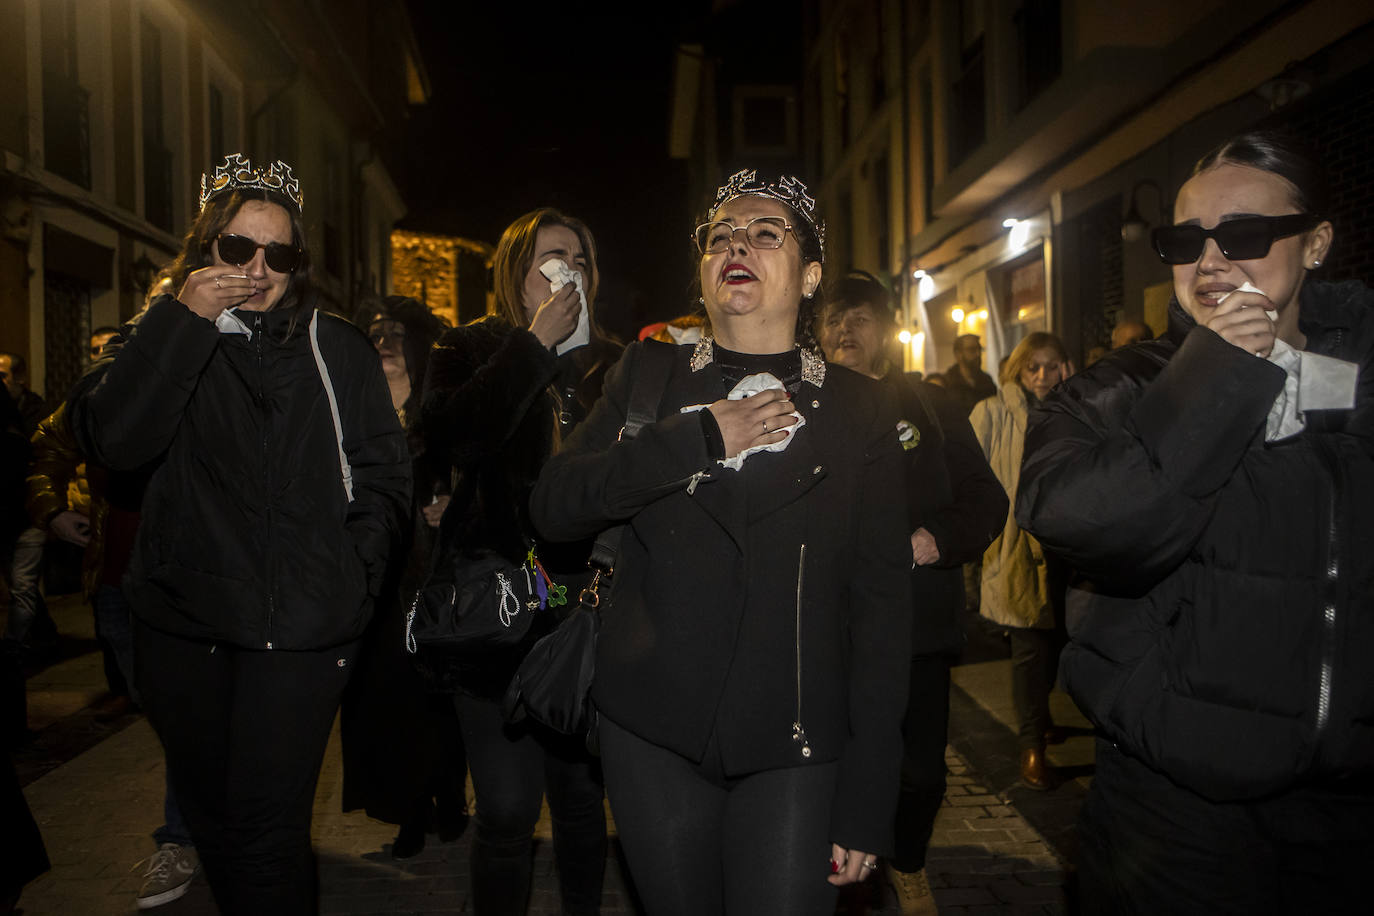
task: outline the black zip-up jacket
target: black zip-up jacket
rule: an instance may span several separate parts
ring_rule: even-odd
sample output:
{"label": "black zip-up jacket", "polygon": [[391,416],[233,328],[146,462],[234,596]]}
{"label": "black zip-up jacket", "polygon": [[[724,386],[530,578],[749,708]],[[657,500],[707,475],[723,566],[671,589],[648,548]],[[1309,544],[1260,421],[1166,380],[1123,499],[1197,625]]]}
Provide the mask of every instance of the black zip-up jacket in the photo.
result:
{"label": "black zip-up jacket", "polygon": [[390,553],[406,521],[412,473],[406,445],[375,350],[359,330],[337,316],[318,313],[318,342],[335,391],[355,498],[347,502],[330,406],[307,332],[312,310],[235,313],[249,333],[225,317],[219,326],[194,314],[171,295],[163,295],[123,330],[69,397],[70,423],[86,455],[115,472],[150,471],[137,541],[123,587],[136,615],[148,626],[176,635],[260,649],[309,650],[346,643],[362,635],[381,589]]}
{"label": "black zip-up jacket", "polygon": [[1068,618],[1071,640],[1060,669],[1076,702],[1112,742],[1182,785],[1217,801],[1254,799],[1304,784],[1367,792],[1374,765],[1374,550],[1374,296],[1362,283],[1307,283],[1300,294],[1300,325],[1309,351],[1354,362],[1361,368],[1354,410],[1308,411],[1303,433],[1271,444],[1264,441],[1265,417],[1285,378],[1283,371],[1197,326],[1175,301],[1166,338],[1120,350],[1061,385],[1031,417],[1017,503],[1018,522],[1087,577],[1087,588],[1070,592]]}
{"label": "black zip-up jacket", "polygon": [[726,776],[839,761],[830,838],[844,847],[884,854],[891,850],[910,648],[910,547],[895,400],[880,383],[839,367],[811,361],[793,401],[807,421],[783,452],[757,452],[736,472],[711,459],[700,417],[680,408],[713,403],[727,393],[720,365],[705,347],[677,346],[655,422],[621,440],[640,354],[663,343],[634,343],[607,376],[604,395],[559,453],[546,462],[531,499],[532,516],[542,535],[562,541],[586,537],[615,522],[629,522],[620,544],[609,609],[603,610],[593,697],[603,715],[648,741],[700,762],[713,741]]}

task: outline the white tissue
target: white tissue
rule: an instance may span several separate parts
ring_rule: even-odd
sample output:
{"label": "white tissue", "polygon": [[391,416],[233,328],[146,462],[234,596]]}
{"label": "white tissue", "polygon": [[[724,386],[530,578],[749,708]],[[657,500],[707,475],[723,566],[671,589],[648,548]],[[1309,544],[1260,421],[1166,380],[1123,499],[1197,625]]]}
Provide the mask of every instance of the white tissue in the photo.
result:
{"label": "white tissue", "polygon": [[581,309],[577,325],[570,336],[556,345],[555,351],[559,356],[578,347],[587,345],[589,341],[589,313],[583,285],[583,274],[578,271],[572,271],[562,259],[551,259],[540,266],[540,273],[550,280],[550,292],[555,293],[570,283],[575,285],[581,304]]}
{"label": "white tissue", "polygon": [[[806,422],[805,417],[795,410],[791,414],[797,421],[787,429],[785,438],[775,443],[751,447],[730,458],[725,459],[720,462],[724,467],[740,471],[744,462],[750,455],[762,451],[781,452],[788,446],[796,433]],[[727,396],[727,400],[739,400],[769,389],[785,390],[783,383],[770,373],[765,372],[746,376],[740,380]],[[694,412],[710,407],[704,404],[681,407],[680,413]]]}
{"label": "white tissue", "polygon": [[[1267,360],[1285,371],[1287,376],[1283,387],[1271,406],[1266,422],[1266,442],[1282,441],[1298,434],[1305,428],[1304,412],[1311,410],[1350,409],[1354,407],[1358,375],[1357,364],[1296,349],[1276,337]],[[1233,292],[1264,293],[1247,281]],[[1277,318],[1277,311],[1265,310],[1272,322]],[[1227,297],[1218,299],[1218,305]]]}

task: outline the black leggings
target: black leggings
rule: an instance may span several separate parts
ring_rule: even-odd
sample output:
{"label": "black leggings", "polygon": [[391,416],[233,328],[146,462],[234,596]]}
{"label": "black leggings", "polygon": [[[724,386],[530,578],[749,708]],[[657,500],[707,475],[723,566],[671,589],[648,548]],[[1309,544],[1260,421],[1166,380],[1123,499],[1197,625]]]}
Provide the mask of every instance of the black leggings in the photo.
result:
{"label": "black leggings", "polygon": [[316,867],[311,842],[311,818],[320,766],[341,695],[351,673],[357,642],[322,651],[255,650],[176,637],[134,622],[135,676],[145,710],[164,747],[170,784],[183,811],[219,909],[223,914],[310,914],[317,911]]}
{"label": "black leggings", "polygon": [[562,911],[569,916],[588,916],[599,912],[607,844],[607,834],[600,769],[580,738],[560,735],[529,720],[519,725],[506,724],[498,701],[459,694],[456,703],[476,799],[476,829],[471,855],[473,911],[481,916],[523,916],[528,906],[532,872],[532,838],[546,793],[552,822],[554,855],[558,871]]}
{"label": "black leggings", "polygon": [[748,916],[765,913],[828,916],[834,912],[838,888],[828,883],[831,842],[829,830],[838,763],[764,771],[736,779],[724,779],[711,759],[701,766],[632,734],[602,716],[601,748],[608,795],[634,884],[650,916],[718,914]]}

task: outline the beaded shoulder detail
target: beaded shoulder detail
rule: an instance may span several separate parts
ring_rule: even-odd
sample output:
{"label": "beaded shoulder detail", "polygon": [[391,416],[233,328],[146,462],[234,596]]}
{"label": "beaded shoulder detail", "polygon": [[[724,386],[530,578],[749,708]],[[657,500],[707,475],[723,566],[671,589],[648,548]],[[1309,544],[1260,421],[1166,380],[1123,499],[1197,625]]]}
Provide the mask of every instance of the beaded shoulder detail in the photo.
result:
{"label": "beaded shoulder detail", "polygon": [[[801,348],[800,352],[802,369],[801,376],[803,382],[807,382],[818,388],[823,387],[826,374],[826,363],[815,351],[808,348]],[[690,369],[696,373],[714,361],[714,342],[712,337],[708,335],[702,337],[697,343],[690,361]]]}

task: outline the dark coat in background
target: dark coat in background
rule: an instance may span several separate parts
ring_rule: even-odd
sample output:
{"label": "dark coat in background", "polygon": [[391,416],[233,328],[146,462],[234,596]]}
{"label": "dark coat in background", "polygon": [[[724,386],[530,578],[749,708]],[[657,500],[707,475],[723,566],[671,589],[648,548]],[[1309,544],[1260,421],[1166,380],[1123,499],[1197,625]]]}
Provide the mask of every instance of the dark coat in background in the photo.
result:
{"label": "dark coat in background", "polygon": [[403,350],[412,391],[400,413],[411,455],[413,490],[408,526],[390,568],[372,624],[358,654],[354,674],[341,700],[340,721],[343,768],[342,811],[364,809],[370,817],[390,823],[427,825],[437,801],[440,832],[447,834],[465,810],[466,767],[459,724],[450,696],[430,694],[405,645],[407,611],[425,577],[439,530],[429,525],[420,510],[451,489],[448,467],[425,449],[420,428],[420,404],[430,349],[446,325],[415,300],[390,296],[359,316],[364,331],[375,320],[400,321],[407,330]]}
{"label": "dark coat in background", "polygon": [[1069,644],[1061,668],[1069,693],[1109,740],[1177,783],[1215,801],[1255,799],[1305,784],[1368,793],[1374,765],[1374,506],[1374,293],[1354,281],[1341,284],[1309,282],[1301,288],[1300,323],[1309,351],[1357,363],[1360,374],[1354,410],[1310,411],[1302,434],[1276,442],[1264,441],[1265,418],[1286,374],[1194,323],[1175,301],[1166,338],[1116,351],[1056,389],[1031,418],[1017,504],[1018,521],[1089,580],[1069,598]]}
{"label": "dark coat in background", "polygon": [[941,557],[936,563],[911,570],[914,617],[912,636],[912,655],[957,654],[965,642],[959,619],[965,600],[962,564],[977,560],[1000,531],[1008,511],[1008,498],[978,443],[963,406],[937,386],[910,379],[894,369],[884,380],[898,395],[902,419],[915,430],[903,437],[909,530],[925,527],[935,539]]}
{"label": "dark coat in background", "polygon": [[249,333],[232,325],[230,312],[217,324],[199,317],[170,295],[162,295],[106,345],[102,357],[75,388],[68,406],[70,425],[87,457],[117,473],[151,468],[136,543],[123,587],[135,614],[145,625],[183,638],[222,641],[245,648],[320,649],[357,640],[371,618],[410,499],[410,462],[374,348],[356,328],[339,317],[319,312],[318,339],[335,390],[355,499],[347,502],[331,409],[308,336],[309,309],[240,313]]}
{"label": "dark coat in background", "polygon": [[[551,538],[584,538],[615,522],[629,521],[618,556],[610,610],[603,614],[593,697],[602,714],[648,741],[699,762],[714,735],[726,775],[839,761],[831,835],[842,846],[880,853],[891,849],[910,643],[910,548],[894,399],[876,382],[831,365],[820,382],[803,380],[793,402],[808,421],[783,452],[757,452],[736,472],[711,460],[700,418],[679,408],[712,403],[727,393],[718,363],[692,368],[693,347],[678,347],[656,421],[632,439],[618,441],[643,347],[664,345],[653,341],[631,345],[606,382],[605,395],[561,451],[547,463],[531,501],[538,529]],[[811,754],[805,757],[793,723],[799,723]]]}

